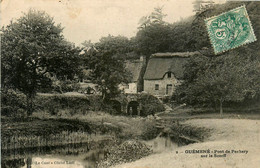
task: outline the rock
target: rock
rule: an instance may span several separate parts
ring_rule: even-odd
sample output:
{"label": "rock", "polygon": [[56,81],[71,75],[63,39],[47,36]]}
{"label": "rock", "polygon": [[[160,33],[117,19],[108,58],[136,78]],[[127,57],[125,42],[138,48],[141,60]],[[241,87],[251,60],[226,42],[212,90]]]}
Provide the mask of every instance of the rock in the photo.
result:
{"label": "rock", "polygon": [[120,126],[126,127],[130,127],[130,125],[126,123],[120,122],[116,123]]}
{"label": "rock", "polygon": [[112,123],[104,122],[103,125],[106,126],[111,127],[115,127]]}

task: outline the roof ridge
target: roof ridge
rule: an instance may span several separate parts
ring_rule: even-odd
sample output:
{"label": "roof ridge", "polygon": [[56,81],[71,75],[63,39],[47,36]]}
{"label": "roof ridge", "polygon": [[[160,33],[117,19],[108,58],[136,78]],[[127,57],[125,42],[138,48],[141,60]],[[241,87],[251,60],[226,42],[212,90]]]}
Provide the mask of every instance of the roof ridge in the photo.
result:
{"label": "roof ridge", "polygon": [[200,54],[199,53],[198,51],[194,51],[192,52],[169,52],[159,53],[155,53],[151,55],[152,57],[150,58],[159,57],[189,57],[196,54]]}

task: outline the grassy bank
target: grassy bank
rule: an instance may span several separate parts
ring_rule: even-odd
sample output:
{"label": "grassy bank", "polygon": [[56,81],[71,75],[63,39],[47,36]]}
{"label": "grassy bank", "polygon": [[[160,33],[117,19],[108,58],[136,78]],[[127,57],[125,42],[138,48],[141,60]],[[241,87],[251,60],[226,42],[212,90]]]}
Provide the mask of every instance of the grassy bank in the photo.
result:
{"label": "grassy bank", "polygon": [[84,144],[88,145],[93,142],[97,142],[108,138],[108,136],[97,135],[92,132],[88,124],[84,122],[80,122],[79,120],[71,119],[55,119],[51,118],[47,119],[31,118],[26,118],[21,120],[16,118],[2,117],[1,128],[1,150],[13,150],[33,148],[57,147],[60,146],[70,146],[76,144]]}
{"label": "grassy bank", "polygon": [[91,130],[88,124],[75,119],[71,120],[72,119],[50,118],[39,118],[35,117],[19,119],[18,118],[4,117],[2,115],[1,120],[1,136],[7,137],[9,136],[16,135],[41,136],[60,133],[63,131],[76,131],[81,130],[88,133],[91,133]]}
{"label": "grassy bank", "polygon": [[39,111],[39,112],[33,114],[34,117],[40,118],[48,120],[71,120],[76,121],[87,124],[92,132],[98,134],[104,134],[113,135],[118,138],[123,139],[139,139],[146,140],[154,138],[159,134],[158,130],[156,127],[156,120],[152,117],[139,117],[121,116],[117,116],[106,113],[105,112],[89,111],[84,115],[78,114],[72,115],[68,115],[65,112],[64,115],[58,116],[51,115],[46,112]]}
{"label": "grassy bank", "polygon": [[[158,132],[157,127],[156,129],[154,119],[144,118],[138,117],[134,118],[123,116],[115,116],[102,112],[89,112],[85,115],[75,115],[71,116],[65,115],[59,117],[41,112],[40,111],[29,118],[20,119],[7,117],[2,117],[1,128],[2,149],[22,148],[38,146],[51,146],[87,142],[90,140],[100,140],[100,137],[113,137],[121,140],[136,139],[146,140],[151,139],[157,136]],[[101,135],[98,139],[96,135]]]}
{"label": "grassy bank", "polygon": [[[102,162],[104,165],[108,165],[118,163],[122,161],[122,154],[118,155],[116,151],[120,151],[115,147],[122,145],[120,149],[124,154],[125,157],[134,153],[136,153],[136,159],[149,155],[151,152],[147,146],[138,140],[145,140],[152,139],[158,135],[158,130],[156,127],[154,118],[148,117],[144,118],[138,117],[116,116],[108,114],[109,113],[88,111],[87,115],[67,115],[67,113],[62,113],[65,114],[60,116],[52,115],[45,111],[38,111],[29,118],[20,119],[8,117],[2,117],[1,129],[2,133],[1,137],[2,143],[2,153],[5,157],[3,158],[9,160],[15,157],[25,157],[36,153],[37,154],[54,151],[56,150],[60,153],[61,149],[65,149],[66,155],[77,155],[80,153],[88,153],[89,151],[102,149],[105,153],[109,153],[110,159]],[[123,146],[127,146],[129,150],[125,151]],[[128,140],[134,143],[123,143],[125,142],[129,142]],[[139,147],[135,145],[139,143]],[[113,155],[110,154],[114,151]]]}

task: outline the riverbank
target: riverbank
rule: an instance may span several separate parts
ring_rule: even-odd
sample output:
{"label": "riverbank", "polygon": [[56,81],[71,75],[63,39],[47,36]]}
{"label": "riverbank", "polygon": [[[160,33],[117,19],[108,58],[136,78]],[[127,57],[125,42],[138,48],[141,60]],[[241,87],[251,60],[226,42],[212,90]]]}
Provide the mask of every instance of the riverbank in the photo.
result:
{"label": "riverbank", "polygon": [[105,134],[114,136],[121,139],[136,139],[149,140],[155,138],[159,133],[156,127],[156,122],[154,117],[146,117],[134,116],[136,117],[127,116],[113,115],[100,111],[89,111],[84,115],[80,114],[70,115],[66,115],[66,114],[59,116],[50,115],[49,113],[45,113],[41,111],[33,114],[33,117],[42,119],[51,120],[67,120],[78,121],[79,123],[83,123],[87,124],[92,133],[105,135]]}
{"label": "riverbank", "polygon": [[[32,117],[26,118],[21,118],[1,117],[2,120],[1,125],[1,140],[3,159],[3,165],[15,163],[18,159],[24,158],[35,159],[36,156],[40,156],[44,158],[46,154],[58,154],[60,159],[64,157],[64,156],[77,155],[83,158],[81,162],[86,165],[90,163],[93,166],[99,161],[104,158],[107,152],[113,147],[118,146],[124,142],[130,140],[134,140],[133,142],[138,143],[142,140],[148,140],[152,139],[158,135],[156,124],[154,118],[149,118],[122,116],[116,116],[101,112],[93,112],[89,111],[86,115],[79,115],[67,116],[69,115],[58,116],[50,115],[42,112],[34,113]],[[142,149],[138,149],[138,158],[143,157]],[[90,159],[87,155],[91,155]],[[150,153],[149,151],[145,156]],[[21,162],[25,162],[22,159]]]}
{"label": "riverbank", "polygon": [[[165,145],[171,140],[161,139],[163,147],[155,149],[151,155],[131,163],[122,164],[117,166],[117,168],[130,168],[143,167],[148,168],[181,167],[215,167],[242,167],[249,164],[252,168],[259,160],[254,158],[260,154],[256,149],[260,148],[259,143],[259,120],[253,120],[224,117],[224,119],[214,119],[214,115],[206,119],[186,118],[178,119],[180,118],[170,119],[171,123],[165,124],[168,128],[162,130],[158,129],[158,121],[153,117],[147,117],[143,118],[139,117],[117,116],[112,115],[102,112],[89,112],[85,115],[61,116],[57,116],[49,115],[41,112],[35,114],[30,118],[19,121],[11,120],[8,118],[2,118],[2,135],[19,135],[19,140],[23,135],[30,142],[35,142],[28,145],[38,145],[53,146],[60,145],[64,142],[79,143],[83,146],[67,145],[64,155],[69,155],[74,154],[83,156],[90,150],[103,149],[102,154],[104,158],[105,152],[113,146],[117,146],[128,140],[148,141],[155,138],[159,134],[167,138],[172,138],[181,135],[186,140],[191,140],[196,143],[187,145],[180,147],[170,144],[171,147],[166,150]],[[45,135],[51,135],[48,141],[39,140],[38,136],[43,136]],[[100,156],[99,152],[95,152],[96,158],[94,163],[93,159],[89,159],[95,164]],[[11,144],[11,147],[20,147],[11,142],[3,143],[2,144]],[[198,150],[207,150],[210,149],[210,153],[203,151],[205,153],[198,153]],[[112,157],[110,163],[121,159]],[[153,139],[149,145],[154,145],[155,141]],[[26,158],[30,153],[21,155]],[[226,153],[227,149],[231,153]],[[96,146],[92,144],[101,144]],[[217,149],[217,153],[213,152]],[[209,155],[213,155],[212,159]],[[168,116],[163,116],[169,119]],[[17,138],[12,139],[17,141]],[[65,132],[69,130],[72,132]],[[39,148],[41,150],[46,148]],[[60,148],[58,152],[60,154]]]}
{"label": "riverbank", "polygon": [[[212,167],[212,168],[227,167],[234,168],[232,167],[245,168],[245,167],[256,168],[260,166],[260,160],[258,156],[260,156],[260,120],[236,119],[193,119],[185,121],[181,122],[181,124],[194,127],[201,127],[212,130],[210,136],[204,139],[204,142],[196,143],[176,148],[175,150],[170,151],[166,151],[162,153],[156,154],[151,155],[134,162],[123,164],[116,166],[116,168],[135,168],[139,167],[146,168],[165,168],[176,167],[180,168],[197,167],[205,168]],[[201,153],[197,153],[200,151],[192,151],[195,150],[210,150],[210,154],[204,151]],[[244,152],[247,151],[248,153]]]}

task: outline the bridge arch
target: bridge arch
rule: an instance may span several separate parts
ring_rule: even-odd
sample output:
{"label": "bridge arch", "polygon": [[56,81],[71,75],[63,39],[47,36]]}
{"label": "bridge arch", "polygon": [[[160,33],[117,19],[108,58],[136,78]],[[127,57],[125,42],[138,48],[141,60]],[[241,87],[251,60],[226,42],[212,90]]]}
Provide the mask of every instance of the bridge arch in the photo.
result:
{"label": "bridge arch", "polygon": [[141,107],[142,107],[140,100],[140,94],[138,93],[136,94],[121,94],[114,98],[115,101],[114,101],[110,103],[114,109],[118,112],[119,112],[119,103],[121,103],[121,114],[130,115],[138,115],[140,116]]}
{"label": "bridge arch", "polygon": [[140,115],[140,110],[139,103],[138,102],[134,100],[135,101],[130,101],[127,106],[127,114],[130,115]]}

